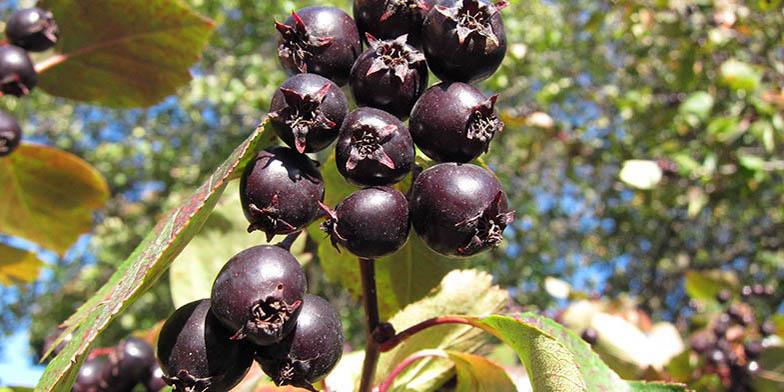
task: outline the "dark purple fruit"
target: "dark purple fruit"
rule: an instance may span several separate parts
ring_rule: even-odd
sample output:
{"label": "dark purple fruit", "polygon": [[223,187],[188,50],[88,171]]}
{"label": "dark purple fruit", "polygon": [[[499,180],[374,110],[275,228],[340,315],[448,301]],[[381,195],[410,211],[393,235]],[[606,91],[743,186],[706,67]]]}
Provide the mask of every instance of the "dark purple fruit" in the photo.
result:
{"label": "dark purple fruit", "polygon": [[321,212],[318,202],[324,199],[324,184],[320,173],[313,162],[307,156],[285,147],[276,147],[259,152],[253,161],[248,164],[244,170],[240,183],[240,197],[244,213],[249,222],[248,233],[258,229],[266,233],[268,242],[274,235],[295,233],[319,217]]}
{"label": "dark purple fruit", "polygon": [[34,88],[37,83],[37,75],[33,63],[25,50],[13,45],[4,45],[0,47],[0,91],[2,94],[13,95],[18,97],[26,95]]}
{"label": "dark purple fruit", "polygon": [[749,341],[744,346],[744,350],[745,356],[749,359],[755,359],[759,357],[764,348],[761,342],[757,341]]}
{"label": "dark purple fruit", "polygon": [[273,129],[286,144],[301,153],[308,152],[317,152],[323,150],[337,138],[340,127],[348,112],[348,102],[342,90],[330,80],[316,74],[305,73],[295,75],[284,82],[274,95],[271,102],[269,115]]}
{"label": "dark purple fruit", "polygon": [[353,19],[340,9],[334,7],[318,6],[311,6],[295,11],[282,23],[276,22],[276,27],[281,35],[278,48],[279,59],[284,69],[291,74],[302,73],[315,73],[330,79],[341,86],[347,82],[352,65],[361,51],[361,43],[359,34]]}
{"label": "dark purple fruit", "polygon": [[416,231],[429,247],[435,251],[446,256],[463,257],[471,256],[491,248],[499,246],[503,238],[503,230],[513,221],[514,212],[507,209],[507,199],[500,182],[490,171],[471,164],[442,163],[434,166],[421,173],[412,185],[410,209],[412,223]]}
{"label": "dark purple fruit", "polygon": [[80,369],[77,375],[71,390],[73,392],[98,392],[109,391],[108,386],[103,379],[104,370],[108,367],[109,363],[105,356],[98,356],[94,358],[85,360]]}
{"label": "dark purple fruit", "polygon": [[347,117],[341,129],[336,148],[336,161],[338,170],[348,181],[361,186],[390,185],[398,182],[411,170],[415,156],[414,143],[408,130],[398,118],[382,110],[364,107],[352,111]]}
{"label": "dark purple fruit", "polygon": [[5,33],[11,43],[26,50],[35,52],[44,51],[54,46],[58,38],[58,28],[54,20],[52,13],[36,7],[16,11],[12,14],[7,23]]}
{"label": "dark purple fruit", "polygon": [[276,246],[256,246],[244,250],[232,257],[222,268],[213,284],[211,293],[212,311],[225,327],[234,333],[231,339],[242,339],[246,337],[258,345],[267,345],[280,341],[294,328],[307,287],[306,278],[298,261],[286,250]]}
{"label": "dark purple fruit", "polygon": [[488,98],[477,89],[469,84],[457,82],[451,83],[444,82],[427,89],[414,106],[409,123],[411,134],[417,146],[429,157],[440,162],[470,162],[488,150],[491,141],[496,133],[503,130],[504,124],[498,117],[495,107],[497,96]]}
{"label": "dark purple fruit", "polygon": [[584,341],[590,345],[594,345],[597,342],[598,338],[598,332],[593,328],[590,327],[585,329],[581,335],[581,337]]}
{"label": "dark purple fruit", "polygon": [[281,342],[273,345],[260,347],[257,351],[255,358],[266,374],[272,378],[276,385],[291,385],[311,390],[315,390],[311,384],[320,381],[333,369],[342,356],[344,337],[339,316],[332,306],[325,300],[317,296],[307,294],[304,298],[302,309],[294,331]]}
{"label": "dark purple fruit", "polygon": [[717,293],[716,298],[716,299],[719,303],[724,304],[728,302],[732,299],[732,292],[728,289],[722,289]]}
{"label": "dark purple fruit", "polygon": [[367,37],[370,47],[360,55],[351,70],[350,88],[357,104],[361,106],[369,106],[384,110],[400,118],[407,118],[418,97],[424,92],[427,86],[428,72],[424,55],[418,50],[406,43],[407,35],[402,35],[393,40],[379,40],[368,34]]}
{"label": "dark purple fruit", "polygon": [[240,382],[252,364],[253,348],[247,341],[231,340],[232,333],[223,327],[210,310],[210,299],[202,299],[185,305],[176,310],[167,320],[161,329],[158,341],[157,356],[164,374],[164,381],[178,391],[227,391]]}
{"label": "dark purple fruit", "polygon": [[0,157],[7,156],[17,148],[21,141],[22,135],[22,131],[20,126],[14,117],[3,111],[0,111]]}
{"label": "dark purple fruit", "polygon": [[403,194],[391,187],[371,187],[354,192],[345,199],[332,211],[327,206],[322,207],[328,212],[329,218],[321,225],[321,229],[329,234],[333,245],[339,252],[338,243],[353,254],[359,257],[373,259],[391,254],[403,247],[407,240],[410,226],[408,202]]}
{"label": "dark purple fruit", "polygon": [[361,34],[368,33],[380,39],[392,39],[408,33],[411,45],[419,47],[421,43],[421,32],[423,23],[428,11],[434,6],[437,0],[354,0],[353,7],[353,15]]}
{"label": "dark purple fruit", "polygon": [[764,336],[768,336],[773,335],[777,333],[777,328],[776,324],[772,321],[768,320],[763,323],[760,327],[760,333]]}
{"label": "dark purple fruit", "polygon": [[166,384],[163,378],[164,374],[159,364],[156,362],[149,373],[149,376],[143,383],[148,392],[157,392],[166,387]]}
{"label": "dark purple fruit", "polygon": [[441,0],[429,11],[423,26],[423,48],[430,68],[437,77],[444,81],[458,81],[470,83],[482,80],[492,75],[499,67],[505,55],[507,45],[503,22],[500,10],[506,6],[508,2],[500,1],[494,4],[487,0]]}
{"label": "dark purple fruit", "polygon": [[151,368],[156,362],[153,348],[144,340],[132,337],[122,342],[116,346],[113,352],[109,354],[110,365],[105,370],[104,380],[111,380],[110,384],[115,385],[123,385],[128,386],[129,391],[136,384],[145,380]]}

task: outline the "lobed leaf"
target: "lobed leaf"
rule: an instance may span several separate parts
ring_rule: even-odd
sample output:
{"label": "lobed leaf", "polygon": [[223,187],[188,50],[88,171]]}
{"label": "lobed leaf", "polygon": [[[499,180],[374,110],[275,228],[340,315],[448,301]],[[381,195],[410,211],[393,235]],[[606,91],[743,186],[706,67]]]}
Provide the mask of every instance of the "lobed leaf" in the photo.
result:
{"label": "lobed leaf", "polygon": [[30,283],[36,280],[40,269],[45,264],[34,253],[0,243],[0,284],[8,286],[21,283]]}

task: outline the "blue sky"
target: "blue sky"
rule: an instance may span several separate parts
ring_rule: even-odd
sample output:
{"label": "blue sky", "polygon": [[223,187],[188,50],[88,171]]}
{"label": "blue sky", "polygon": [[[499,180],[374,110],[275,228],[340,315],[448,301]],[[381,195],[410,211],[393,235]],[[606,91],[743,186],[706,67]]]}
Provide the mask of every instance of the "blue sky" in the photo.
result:
{"label": "blue sky", "polygon": [[35,366],[31,363],[32,353],[28,344],[29,338],[29,334],[27,328],[23,328],[11,336],[2,338],[3,349],[0,359],[0,386],[27,386],[31,387],[35,385],[43,372],[44,366]]}

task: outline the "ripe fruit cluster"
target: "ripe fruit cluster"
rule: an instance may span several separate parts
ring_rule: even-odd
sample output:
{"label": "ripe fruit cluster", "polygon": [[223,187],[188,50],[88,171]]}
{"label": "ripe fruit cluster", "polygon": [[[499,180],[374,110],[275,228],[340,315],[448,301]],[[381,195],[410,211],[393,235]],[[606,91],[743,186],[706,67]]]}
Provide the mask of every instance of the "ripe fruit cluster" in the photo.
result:
{"label": "ripe fruit cluster", "polygon": [[[0,95],[12,95],[19,97],[29,94],[37,83],[37,74],[34,65],[27,52],[35,52],[44,51],[54,46],[58,36],[58,29],[51,12],[34,7],[14,12],[7,22],[5,31],[7,43],[0,45]],[[0,157],[7,156],[17,148],[22,138],[22,130],[14,117],[0,110]]]}
{"label": "ripe fruit cluster", "polygon": [[725,309],[711,321],[709,327],[692,335],[690,342],[691,348],[705,360],[704,373],[715,373],[727,389],[733,391],[752,391],[751,378],[760,371],[760,366],[757,360],[766,347],[765,337],[776,334],[776,325],[770,321],[760,323],[756,317],[750,300],[755,299],[763,300],[775,294],[773,287],[753,286],[744,286],[741,291],[742,301],[733,301],[734,294],[728,289],[721,290],[717,295],[717,300]]}

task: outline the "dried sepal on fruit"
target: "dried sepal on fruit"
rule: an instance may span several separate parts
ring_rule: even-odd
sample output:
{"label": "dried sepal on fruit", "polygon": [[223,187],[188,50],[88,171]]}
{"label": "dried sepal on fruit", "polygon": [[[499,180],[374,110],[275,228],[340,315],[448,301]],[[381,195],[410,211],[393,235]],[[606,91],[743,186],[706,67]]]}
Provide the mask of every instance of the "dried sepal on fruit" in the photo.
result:
{"label": "dried sepal on fruit", "polygon": [[37,7],[32,7],[14,12],[9,19],[6,25],[5,33],[11,43],[26,50],[35,52],[44,51],[54,46],[58,39],[59,32],[52,13]]}

